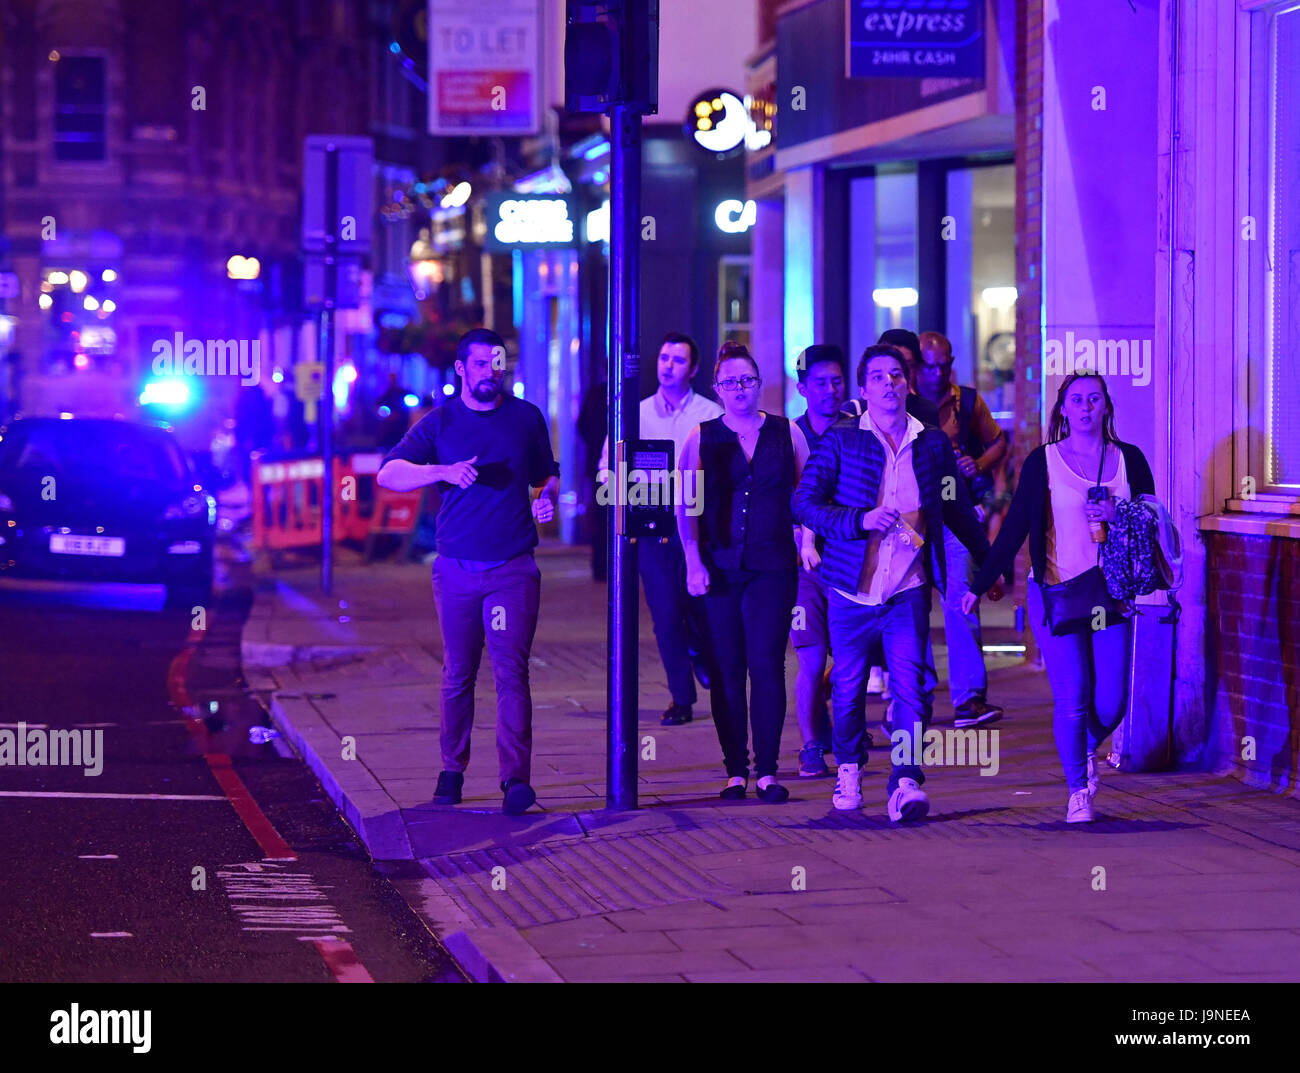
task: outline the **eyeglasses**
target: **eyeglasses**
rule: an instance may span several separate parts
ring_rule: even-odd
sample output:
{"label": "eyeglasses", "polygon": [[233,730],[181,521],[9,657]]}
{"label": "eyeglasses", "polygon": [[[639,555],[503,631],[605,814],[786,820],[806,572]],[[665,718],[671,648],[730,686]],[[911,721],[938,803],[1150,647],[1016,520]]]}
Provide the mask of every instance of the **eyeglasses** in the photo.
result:
{"label": "eyeglasses", "polygon": [[748,375],[737,378],[731,377],[716,381],[715,386],[726,391],[733,391],[739,388],[746,389],[755,386],[760,382],[760,377],[753,375]]}

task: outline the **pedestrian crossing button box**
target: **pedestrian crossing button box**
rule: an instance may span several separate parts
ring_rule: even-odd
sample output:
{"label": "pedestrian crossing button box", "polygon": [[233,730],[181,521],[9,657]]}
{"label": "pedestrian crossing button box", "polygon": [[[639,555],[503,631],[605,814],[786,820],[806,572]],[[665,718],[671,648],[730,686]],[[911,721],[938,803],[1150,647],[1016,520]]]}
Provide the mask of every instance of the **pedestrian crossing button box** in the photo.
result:
{"label": "pedestrian crossing button box", "polygon": [[675,472],[675,445],[672,439],[639,439],[619,443],[617,478],[619,485],[618,501],[622,518],[622,534],[632,538],[655,538],[667,541],[676,531],[675,506],[678,481]]}

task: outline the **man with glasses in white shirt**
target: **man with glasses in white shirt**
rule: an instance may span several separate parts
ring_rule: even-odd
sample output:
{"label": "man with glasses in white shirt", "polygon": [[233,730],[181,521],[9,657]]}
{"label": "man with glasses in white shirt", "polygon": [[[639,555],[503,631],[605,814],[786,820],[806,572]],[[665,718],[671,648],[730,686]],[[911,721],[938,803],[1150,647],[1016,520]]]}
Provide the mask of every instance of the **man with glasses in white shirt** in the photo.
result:
{"label": "man with glasses in white shirt", "polygon": [[[661,724],[671,726],[691,722],[697,695],[695,680],[712,692],[719,689],[715,659],[702,603],[687,593],[684,557],[680,537],[676,532],[665,542],[646,540],[638,541],[638,565],[672,702],[662,715]],[[668,331],[659,349],[657,363],[658,390],[639,404],[640,439],[671,439],[675,446],[674,462],[678,465],[686,438],[696,426],[723,413],[721,405],[693,391],[690,384],[699,367],[699,350],[694,340],[683,332]],[[610,479],[608,438],[600,459],[599,480],[603,483]]]}

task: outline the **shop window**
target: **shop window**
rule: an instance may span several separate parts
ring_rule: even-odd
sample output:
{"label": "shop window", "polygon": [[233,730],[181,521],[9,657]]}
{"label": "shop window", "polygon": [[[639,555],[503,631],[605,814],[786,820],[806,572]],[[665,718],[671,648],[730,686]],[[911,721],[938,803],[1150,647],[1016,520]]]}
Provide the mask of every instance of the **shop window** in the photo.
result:
{"label": "shop window", "polygon": [[1014,410],[1015,314],[1015,170],[1012,164],[971,168],[955,168],[947,172],[946,206],[952,232],[946,241],[946,333],[953,346],[955,380],[979,388],[993,412],[1009,414]]}
{"label": "shop window", "polygon": [[875,237],[874,245],[875,265],[872,297],[875,313],[875,338],[888,329],[902,327],[918,333],[918,265],[917,250],[918,216],[917,175],[914,170],[901,173],[877,174],[874,181]]}
{"label": "shop window", "polygon": [[62,55],[55,67],[54,157],[57,161],[78,162],[97,162],[106,160],[106,118],[107,112],[106,65],[103,57]]}
{"label": "shop window", "polygon": [[722,341],[733,340],[751,348],[750,282],[751,260],[745,256],[723,256],[719,263],[719,345]]}
{"label": "shop window", "polygon": [[1296,386],[1300,378],[1300,5],[1291,1],[1251,13],[1251,60],[1242,89],[1249,94],[1249,130],[1245,153],[1248,188],[1247,206],[1241,224],[1246,266],[1243,301],[1248,334],[1245,412],[1238,421],[1246,429],[1236,461],[1237,492],[1232,505],[1241,509],[1292,510],[1300,493],[1300,407]]}

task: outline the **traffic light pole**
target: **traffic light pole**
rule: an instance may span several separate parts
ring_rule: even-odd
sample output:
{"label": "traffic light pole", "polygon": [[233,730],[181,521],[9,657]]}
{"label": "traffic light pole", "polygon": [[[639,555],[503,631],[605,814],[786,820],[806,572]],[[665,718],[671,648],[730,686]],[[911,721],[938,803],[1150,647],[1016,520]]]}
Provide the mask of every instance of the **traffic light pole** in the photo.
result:
{"label": "traffic light pole", "polygon": [[[608,349],[608,435],[610,444],[630,443],[639,437],[639,376],[638,307],[641,146],[641,114],[621,103],[610,108],[611,177],[609,250],[610,277],[610,345]],[[607,807],[620,811],[638,808],[638,626],[639,604],[636,545],[615,521],[623,515],[626,491],[620,485],[614,449],[609,457],[615,471],[611,483],[616,490],[615,509],[609,512],[609,580],[608,625],[610,668],[607,680],[608,739],[607,760]]]}
{"label": "traffic light pole", "polygon": [[322,398],[318,409],[319,440],[323,461],[322,484],[322,548],[320,586],[323,594],[332,595],[334,486],[333,479],[334,447],[334,402],[333,391],[335,339],[335,308],[338,296],[339,154],[337,147],[330,146],[326,155],[326,211],[324,308],[320,316],[319,338],[322,364]]}

